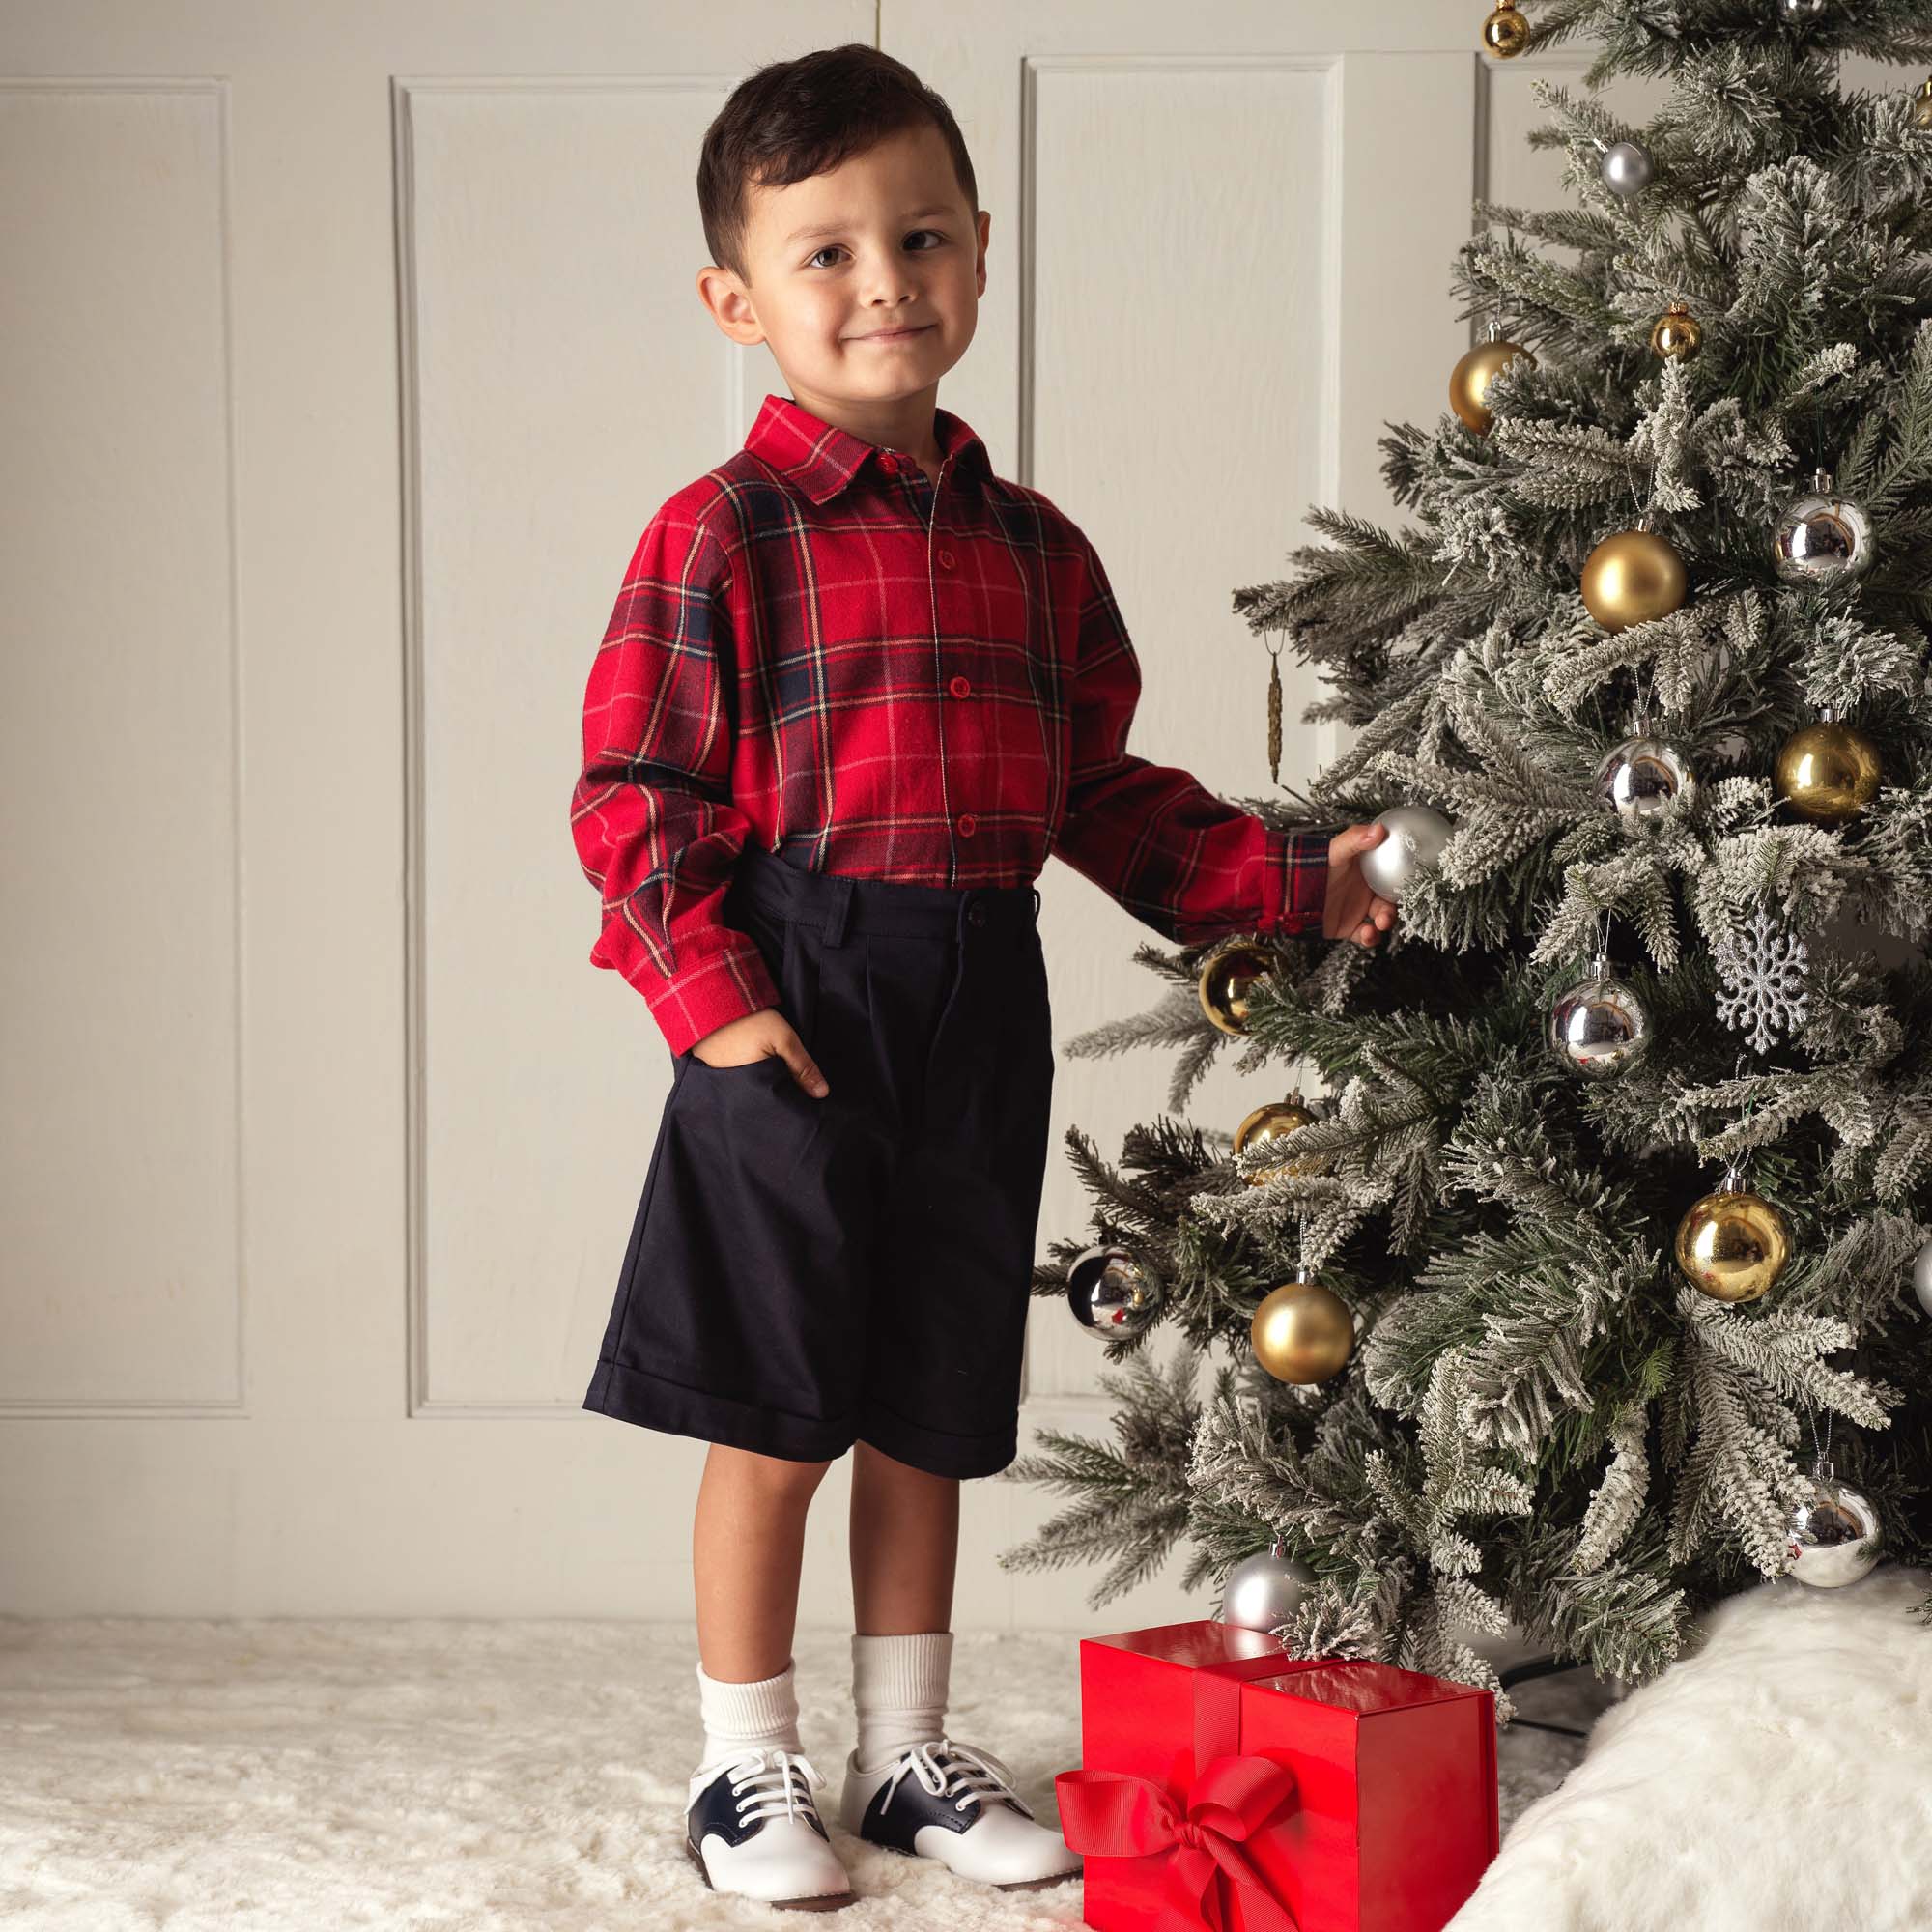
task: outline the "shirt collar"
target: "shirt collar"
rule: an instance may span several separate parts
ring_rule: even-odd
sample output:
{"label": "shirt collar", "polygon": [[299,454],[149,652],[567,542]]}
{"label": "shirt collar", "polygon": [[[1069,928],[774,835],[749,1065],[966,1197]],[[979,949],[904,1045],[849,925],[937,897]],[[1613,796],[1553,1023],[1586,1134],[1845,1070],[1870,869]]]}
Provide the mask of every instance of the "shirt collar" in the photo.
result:
{"label": "shirt collar", "polygon": [[[852,482],[868,457],[877,465],[882,447],[813,414],[790,397],[766,394],[759,414],[746,440],[745,448],[781,472],[815,504],[822,504]],[[983,442],[960,417],[935,405],[934,425],[942,460],[953,457],[953,474],[990,474],[990,462]]]}

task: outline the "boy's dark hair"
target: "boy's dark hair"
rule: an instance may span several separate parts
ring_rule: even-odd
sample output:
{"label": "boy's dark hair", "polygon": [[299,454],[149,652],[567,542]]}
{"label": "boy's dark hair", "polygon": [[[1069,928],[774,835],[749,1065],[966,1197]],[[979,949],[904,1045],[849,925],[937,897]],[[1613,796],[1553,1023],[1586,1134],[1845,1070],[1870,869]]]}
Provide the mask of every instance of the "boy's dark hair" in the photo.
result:
{"label": "boy's dark hair", "polygon": [[891,134],[928,123],[938,128],[950,148],[958,183],[975,215],[979,213],[976,180],[963,137],[946,101],[894,56],[862,43],[849,43],[761,67],[738,85],[705,132],[697,173],[698,207],[713,262],[749,281],[743,246],[747,226],[746,189],[752,185],[781,187],[827,171]]}

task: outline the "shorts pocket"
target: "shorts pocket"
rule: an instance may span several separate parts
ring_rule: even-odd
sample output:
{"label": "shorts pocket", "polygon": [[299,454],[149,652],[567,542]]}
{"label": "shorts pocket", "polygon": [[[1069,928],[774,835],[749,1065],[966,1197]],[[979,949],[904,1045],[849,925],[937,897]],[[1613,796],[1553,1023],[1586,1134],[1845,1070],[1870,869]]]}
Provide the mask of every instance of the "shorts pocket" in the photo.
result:
{"label": "shorts pocket", "polygon": [[782,1056],[775,1053],[766,1054],[746,1062],[724,1065],[717,1065],[698,1057],[694,1051],[690,1056],[693,1068],[703,1076],[727,1077],[751,1073],[758,1069],[773,1066],[785,1067],[786,1064]]}
{"label": "shorts pocket", "polygon": [[793,921],[784,922],[780,969],[781,1008],[809,1053],[816,1059],[821,959],[815,931]]}
{"label": "shorts pocket", "polygon": [[1056,1051],[1054,1043],[1049,974],[1042,943],[1036,926],[1033,937],[1033,950],[1037,975],[1037,1009],[1049,1077],[1055,1065]]}

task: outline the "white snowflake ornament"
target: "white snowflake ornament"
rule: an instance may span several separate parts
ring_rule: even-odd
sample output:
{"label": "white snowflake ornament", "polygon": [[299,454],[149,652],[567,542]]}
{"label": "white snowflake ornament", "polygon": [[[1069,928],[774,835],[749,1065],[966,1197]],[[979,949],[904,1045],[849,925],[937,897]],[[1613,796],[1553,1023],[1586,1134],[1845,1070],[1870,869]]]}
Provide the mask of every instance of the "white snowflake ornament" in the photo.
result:
{"label": "white snowflake ornament", "polygon": [[1779,1030],[1793,1036],[1808,1012],[1807,950],[1803,940],[1776,927],[1768,910],[1761,906],[1745,928],[1731,934],[1713,952],[1722,984],[1716,1001],[1718,1015],[1729,1027],[1747,1034],[1754,1050],[1763,1054],[1773,1043]]}

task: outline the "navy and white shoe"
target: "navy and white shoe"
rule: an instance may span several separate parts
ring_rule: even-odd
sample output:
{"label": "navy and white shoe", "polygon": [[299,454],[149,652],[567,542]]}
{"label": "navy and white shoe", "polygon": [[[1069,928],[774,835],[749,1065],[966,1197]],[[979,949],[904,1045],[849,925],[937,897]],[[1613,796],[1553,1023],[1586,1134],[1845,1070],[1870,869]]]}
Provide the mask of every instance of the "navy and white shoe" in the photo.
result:
{"label": "navy and white shoe", "polygon": [[996,1756],[943,1736],[909,1746],[882,1766],[862,1772],[855,1752],[848,1753],[841,1801],[843,1828],[860,1840],[905,1854],[936,1858],[957,1874],[1002,1889],[1042,1889],[1079,1873],[1082,1861],[1057,1832],[1038,1823],[1013,1788],[1012,1774]]}
{"label": "navy and white shoe", "polygon": [[827,1781],[803,1754],[768,1746],[751,1748],[733,1759],[702,1768],[691,1778],[685,1852],[714,1890],[740,1894],[774,1906],[832,1911],[856,1901],[847,1871],[832,1846],[810,1792]]}

